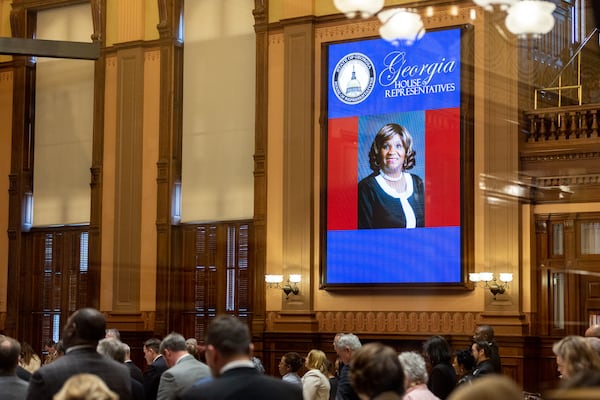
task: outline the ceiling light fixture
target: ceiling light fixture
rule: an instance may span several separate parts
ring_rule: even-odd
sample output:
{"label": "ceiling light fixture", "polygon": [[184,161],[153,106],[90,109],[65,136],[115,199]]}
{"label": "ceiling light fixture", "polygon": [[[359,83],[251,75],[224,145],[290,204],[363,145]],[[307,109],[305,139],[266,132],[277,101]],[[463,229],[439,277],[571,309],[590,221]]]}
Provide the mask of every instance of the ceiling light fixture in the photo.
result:
{"label": "ceiling light fixture", "polygon": [[425,29],[420,15],[414,9],[400,8],[394,8],[381,11],[378,16],[382,24],[379,31],[381,37],[395,45],[397,45],[403,42],[410,46],[415,41],[420,39],[425,34]]}
{"label": "ceiling light fixture", "polygon": [[384,4],[384,0],[334,0],[334,4],[337,9],[341,12],[345,14],[349,18],[353,18],[359,15],[363,18],[369,18],[378,13],[382,9]]}
{"label": "ceiling light fixture", "polygon": [[475,4],[481,7],[490,12],[494,10],[494,5],[501,9],[499,10],[505,11],[512,5],[519,0],[473,0]]}
{"label": "ceiling light fixture", "polygon": [[505,22],[507,29],[512,33],[521,38],[531,35],[534,38],[538,38],[542,35],[551,31],[554,26],[555,21],[552,14],[556,6],[552,2],[537,0],[521,0],[511,6],[507,11],[507,16]]}

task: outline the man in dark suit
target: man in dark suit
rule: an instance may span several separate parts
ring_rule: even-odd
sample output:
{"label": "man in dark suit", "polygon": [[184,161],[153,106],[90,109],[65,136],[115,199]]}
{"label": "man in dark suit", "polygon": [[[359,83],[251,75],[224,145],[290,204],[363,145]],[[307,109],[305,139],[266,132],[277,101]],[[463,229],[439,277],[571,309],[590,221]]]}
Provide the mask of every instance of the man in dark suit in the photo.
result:
{"label": "man in dark suit", "polygon": [[16,376],[16,370],[21,349],[20,343],[10,337],[0,336],[0,392],[2,400],[22,400],[26,398],[28,387],[28,383]]}
{"label": "man in dark suit", "polygon": [[143,383],[146,400],[156,400],[161,376],[164,371],[168,369],[165,361],[162,355],[160,354],[159,349],[161,341],[155,338],[153,338],[146,341],[143,346],[144,356],[147,363],[147,367],[143,374]]}
{"label": "man in dark suit", "polygon": [[302,388],[300,387],[260,373],[255,367],[250,358],[252,347],[248,326],[232,316],[222,315],[212,320],[207,329],[206,346],[206,356],[207,362],[215,378],[196,383],[183,394],[182,399],[187,400],[235,400],[239,399],[252,400],[302,400]]}
{"label": "man in dark suit", "polygon": [[478,341],[472,344],[472,353],[474,357],[476,365],[472,374],[474,379],[478,378],[485,375],[497,373],[494,366],[493,362],[490,357],[492,352],[489,342],[485,341]]}
{"label": "man in dark suit", "polygon": [[133,378],[141,383],[143,383],[143,374],[140,368],[132,361],[130,357],[130,353],[131,351],[130,346],[125,343],[123,343],[123,347],[125,351],[125,362],[124,360],[125,365],[129,368],[132,378]]}
{"label": "man in dark suit", "polygon": [[494,367],[495,372],[502,373],[501,360],[499,351],[499,347],[495,339],[494,334],[494,330],[492,326],[488,325],[480,325],[476,327],[473,337],[474,342],[481,341],[488,342],[491,351],[490,356],[491,362]]}
{"label": "man in dark suit", "polygon": [[104,317],[98,310],[91,308],[79,309],[69,317],[63,331],[63,343],[66,350],[66,354],[34,372],[31,379],[27,399],[32,400],[51,400],[56,393],[60,390],[66,380],[75,374],[84,373],[94,374],[101,378],[112,391],[116,392],[121,400],[131,400],[131,395],[129,371],[125,366],[98,353],[96,349],[99,340],[104,337],[106,324]]}
{"label": "man in dark suit", "polygon": [[346,333],[340,335],[334,345],[336,352],[341,363],[343,363],[338,379],[338,385],[336,393],[336,400],[357,400],[359,399],[358,395],[350,383],[350,361],[352,360],[353,354],[362,346],[358,337],[351,333]]}

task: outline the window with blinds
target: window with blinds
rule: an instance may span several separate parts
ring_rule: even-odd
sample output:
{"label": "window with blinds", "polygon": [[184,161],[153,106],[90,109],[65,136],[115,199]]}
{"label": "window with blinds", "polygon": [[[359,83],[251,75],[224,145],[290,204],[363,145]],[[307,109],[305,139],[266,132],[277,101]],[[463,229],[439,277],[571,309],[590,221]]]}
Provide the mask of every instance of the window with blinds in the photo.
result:
{"label": "window with blinds", "polygon": [[31,248],[30,254],[32,267],[31,272],[32,287],[38,289],[32,291],[32,312],[35,316],[33,322],[33,335],[40,335],[32,339],[32,343],[42,343],[49,339],[58,341],[64,324],[69,315],[79,308],[87,306],[88,270],[88,226],[80,227],[62,227],[54,229],[33,230],[26,235],[27,246]]}
{"label": "window with blinds", "polygon": [[[185,225],[183,234],[184,242],[183,247],[185,264],[182,272],[183,302],[184,306],[181,330],[186,337],[194,337],[201,340],[205,337],[206,329],[211,319],[217,315],[225,313],[234,315],[244,321],[249,322],[250,309],[249,278],[251,222],[228,222],[215,224]],[[193,249],[193,254],[188,253],[187,249]]]}

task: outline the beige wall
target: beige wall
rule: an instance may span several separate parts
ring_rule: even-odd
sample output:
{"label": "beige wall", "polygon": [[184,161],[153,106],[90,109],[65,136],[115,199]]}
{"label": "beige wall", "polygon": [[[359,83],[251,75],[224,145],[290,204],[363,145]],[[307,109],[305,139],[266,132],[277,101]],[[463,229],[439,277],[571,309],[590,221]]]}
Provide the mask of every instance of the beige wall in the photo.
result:
{"label": "beige wall", "polygon": [[[10,37],[11,35],[10,20],[11,0],[0,0],[0,37]],[[8,61],[13,57],[2,55],[0,55],[0,62]]]}
{"label": "beige wall", "polygon": [[156,27],[159,21],[157,1],[153,0],[130,0],[126,1],[114,0],[107,0],[107,22],[106,45],[111,46],[117,43],[122,43],[139,40],[154,40],[160,38]]}
{"label": "beige wall", "polygon": [[223,221],[253,218],[253,167],[255,112],[255,38],[252,13],[254,5],[252,0],[196,0],[188,3],[185,9],[185,34],[182,142],[181,222]]}

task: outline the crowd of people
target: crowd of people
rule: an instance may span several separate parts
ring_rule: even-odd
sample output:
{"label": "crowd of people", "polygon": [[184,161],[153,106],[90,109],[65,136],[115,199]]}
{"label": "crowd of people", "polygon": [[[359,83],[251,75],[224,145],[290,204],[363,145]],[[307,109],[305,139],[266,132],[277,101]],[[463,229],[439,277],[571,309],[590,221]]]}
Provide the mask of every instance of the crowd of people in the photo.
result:
{"label": "crowd of people", "polygon": [[[29,344],[0,335],[0,398],[8,400],[176,400],[214,399],[371,400],[522,400],[530,396],[502,372],[500,353],[491,325],[477,326],[470,347],[453,350],[444,336],[434,335],[424,341],[421,349],[399,352],[390,346],[377,342],[362,344],[357,335],[350,333],[337,333],[333,342],[336,358],[331,361],[321,349],[312,349],[304,356],[296,352],[282,354],[279,364],[279,377],[267,375],[259,359],[253,356],[253,346],[248,326],[233,316],[217,316],[209,325],[204,345],[199,346],[197,341],[173,332],[161,340],[153,337],[144,342],[143,349],[146,364],[140,368],[131,359],[131,348],[121,340],[119,330],[106,328],[104,316],[97,309],[85,308],[74,312],[66,322],[61,340],[57,343],[50,341],[44,343],[45,357],[38,356]],[[568,336],[554,343],[553,350],[561,380],[561,385],[547,395],[549,399],[569,399],[573,390],[600,387],[600,325],[587,330],[584,336]],[[594,390],[591,398],[598,398]]]}

